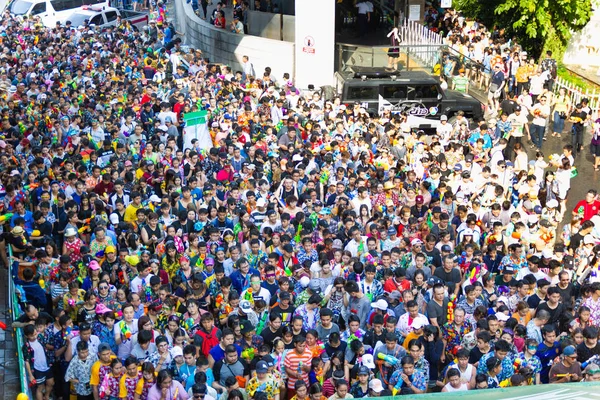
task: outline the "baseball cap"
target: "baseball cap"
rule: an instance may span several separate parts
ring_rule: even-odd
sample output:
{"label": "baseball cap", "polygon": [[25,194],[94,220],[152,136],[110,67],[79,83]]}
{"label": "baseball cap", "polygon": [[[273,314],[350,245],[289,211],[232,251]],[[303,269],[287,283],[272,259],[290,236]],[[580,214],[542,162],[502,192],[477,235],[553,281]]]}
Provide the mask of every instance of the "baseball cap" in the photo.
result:
{"label": "baseball cap", "polygon": [[388,304],[384,299],[380,299],[375,302],[372,302],[371,305],[372,308],[377,309],[384,311],[388,309]]}
{"label": "baseball cap", "polygon": [[589,234],[588,234],[584,236],[583,240],[584,244],[595,244],[595,240],[593,236]]}
{"label": "baseball cap", "polygon": [[401,296],[401,294],[398,290],[394,290],[388,294],[388,298],[391,300],[400,300]]}
{"label": "baseball cap", "polygon": [[321,293],[321,288],[318,282],[317,282],[313,280],[309,283],[309,289],[313,292],[318,294]]}
{"label": "baseball cap", "polygon": [[[358,375],[370,375],[370,369],[363,365],[359,368]],[[258,373],[258,370],[257,371]]]}
{"label": "baseball cap", "polygon": [[511,266],[509,265],[504,267],[503,272],[505,274],[514,274],[514,268]]}
{"label": "baseball cap", "polygon": [[449,118],[445,115],[442,115],[440,118],[441,121],[447,121],[448,119]]}
{"label": "baseball cap", "polygon": [[252,312],[252,308],[251,303],[247,300],[242,300],[239,305],[241,309],[244,313],[248,313]]}
{"label": "baseball cap", "polygon": [[256,372],[259,373],[266,373],[268,370],[268,365],[264,360],[263,362],[262,360],[258,362],[256,366]]}
{"label": "baseball cap", "polygon": [[570,345],[566,347],[565,347],[563,351],[563,355],[567,356],[568,357],[572,356],[576,354],[576,350],[574,346]]}

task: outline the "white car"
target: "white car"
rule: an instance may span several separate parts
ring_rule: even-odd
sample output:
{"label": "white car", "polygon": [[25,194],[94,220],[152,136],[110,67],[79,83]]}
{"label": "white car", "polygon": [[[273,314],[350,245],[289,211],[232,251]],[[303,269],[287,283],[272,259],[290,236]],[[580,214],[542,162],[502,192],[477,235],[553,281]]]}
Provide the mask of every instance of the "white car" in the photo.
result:
{"label": "white car", "polygon": [[60,21],[63,25],[69,20],[74,28],[85,24],[85,20],[87,20],[89,25],[94,25],[99,28],[105,28],[117,25],[117,19],[119,16],[123,19],[129,21],[131,25],[140,30],[148,25],[148,14],[144,13],[118,9],[113,7],[89,6],[84,6],[79,9]]}
{"label": "white car", "polygon": [[43,24],[47,27],[54,28],[57,21],[60,21],[81,7],[87,5],[92,5],[98,7],[109,6],[108,0],[14,0],[9,4],[8,8],[11,14],[15,16],[39,16]]}

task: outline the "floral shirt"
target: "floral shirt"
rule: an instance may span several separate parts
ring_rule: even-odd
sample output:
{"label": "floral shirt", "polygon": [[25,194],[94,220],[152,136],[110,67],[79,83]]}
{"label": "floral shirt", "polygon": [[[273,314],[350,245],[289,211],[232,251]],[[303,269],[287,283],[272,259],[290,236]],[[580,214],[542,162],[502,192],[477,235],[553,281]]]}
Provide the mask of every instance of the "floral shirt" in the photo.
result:
{"label": "floral shirt", "polygon": [[463,337],[467,334],[471,332],[472,327],[469,323],[465,321],[459,328],[453,323],[448,322],[443,326],[442,330],[442,334],[444,339],[447,343],[446,348],[446,352],[454,356],[453,350],[454,352],[455,347],[460,346]]}
{"label": "floral shirt", "polygon": [[249,380],[246,386],[246,390],[248,394],[253,398],[257,392],[264,392],[267,396],[269,400],[275,399],[273,398],[280,393],[279,384],[278,380],[270,374],[268,374],[264,382],[259,382],[257,377],[254,377]]}
{"label": "floral shirt", "polygon": [[[425,391],[427,388],[429,378],[427,377],[421,372],[415,369],[412,375],[409,377],[411,382],[418,390]],[[400,378],[403,373],[403,369],[399,367],[392,375],[389,381],[389,384],[394,386],[399,391],[404,384],[404,381]]]}
{"label": "floral shirt", "polygon": [[594,302],[593,297],[589,297],[583,302],[583,306],[589,307],[590,311],[590,324],[595,326],[599,326],[600,324],[600,299],[596,302]]}
{"label": "floral shirt", "polygon": [[499,268],[500,271],[503,271],[506,266],[512,266],[514,270],[514,273],[517,274],[520,270],[520,269],[528,267],[527,266],[527,261],[524,255],[520,255],[522,256],[517,261],[513,260],[511,256],[507,255],[502,258]]}
{"label": "floral shirt", "polygon": [[76,356],[70,362],[65,375],[65,381],[78,380],[78,382],[73,384],[77,394],[83,396],[88,396],[92,394],[92,389],[90,383],[91,370],[94,363],[98,360],[96,354],[90,354],[85,361]]}
{"label": "floral shirt", "polygon": [[359,328],[358,331],[357,331],[353,334],[347,329],[343,332],[341,333],[340,338],[343,341],[347,342],[348,346],[349,346],[351,341],[354,340],[359,339],[362,343],[362,341],[365,335],[365,331]]}
{"label": "floral shirt", "polygon": [[138,383],[142,378],[142,374],[141,370],[138,370],[138,374],[134,377],[130,377],[128,374],[124,374],[121,378],[119,384],[119,399],[134,400],[135,396],[135,391]]}
{"label": "floral shirt", "polygon": [[[111,397],[118,398],[120,390],[120,382],[121,376],[115,377],[112,372],[105,375],[103,380],[99,388],[99,393],[104,393],[110,399]],[[100,395],[101,399],[104,396]]]}
{"label": "floral shirt", "polygon": [[316,329],[316,328],[320,321],[320,315],[318,309],[314,309],[312,316],[306,308],[306,304],[302,304],[294,311],[294,316],[301,316],[303,321],[303,328],[306,332],[312,329]]}
{"label": "floral shirt", "polygon": [[350,394],[355,398],[363,398],[368,396],[368,383],[367,385],[367,389],[365,390],[361,387],[360,382],[355,382],[351,387],[349,391]]}
{"label": "floral shirt", "polygon": [[458,302],[457,306],[464,309],[466,314],[468,315],[472,315],[477,307],[483,305],[483,301],[479,298],[475,299],[475,301],[473,305],[468,304],[466,299],[468,298],[464,297]]}
{"label": "floral shirt", "polygon": [[[514,370],[512,357],[510,353],[502,360],[501,367],[501,372],[497,376],[499,382],[503,381],[510,378],[514,374]],[[491,351],[481,357],[478,364],[477,373],[482,373],[487,375],[488,372],[486,362],[491,357],[495,356],[495,351]]]}
{"label": "floral shirt", "polygon": [[540,360],[538,356],[534,355],[528,360],[525,359],[525,355],[523,351],[516,356],[516,358],[521,360],[521,367],[525,367],[529,368],[533,371],[534,375],[541,372],[542,368],[541,360]]}
{"label": "floral shirt", "polygon": [[100,342],[101,343],[105,343],[109,345],[113,353],[117,354],[118,350],[118,347],[115,340],[114,335],[113,329],[109,329],[106,325],[96,321],[92,327],[92,334],[97,336]]}
{"label": "floral shirt", "polygon": [[140,399],[144,400],[147,399],[149,389],[156,383],[153,381],[147,381],[142,377],[137,383],[135,391],[135,393],[139,395]]}
{"label": "floral shirt", "polygon": [[359,288],[371,302],[373,302],[383,295],[384,291],[383,286],[379,280],[374,280],[370,284],[366,282],[363,278],[359,283]]}

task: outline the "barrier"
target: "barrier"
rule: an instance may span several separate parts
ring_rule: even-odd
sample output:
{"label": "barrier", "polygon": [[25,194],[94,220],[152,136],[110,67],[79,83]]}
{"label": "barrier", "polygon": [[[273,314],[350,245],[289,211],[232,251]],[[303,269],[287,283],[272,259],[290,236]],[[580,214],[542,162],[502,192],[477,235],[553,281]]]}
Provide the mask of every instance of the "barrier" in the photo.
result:
{"label": "barrier", "polygon": [[[14,328],[12,333],[15,340],[15,343],[18,360],[20,380],[21,393],[25,393],[30,399],[34,399],[28,384],[26,369],[25,368],[23,351],[24,339],[22,328]],[[20,307],[16,292],[14,281],[12,277],[12,267],[10,265],[8,273],[8,290],[9,306],[13,321],[14,321],[22,315],[22,311]],[[9,261],[12,259],[12,250],[11,246],[8,246]]]}
{"label": "barrier", "polygon": [[561,77],[557,77],[552,91],[557,94],[560,88],[564,88],[567,94],[571,99],[572,104],[580,103],[583,98],[587,98],[589,100],[589,104],[592,114],[592,119],[595,120],[600,114],[600,93],[595,88],[591,91],[587,88],[583,88],[568,82]]}
{"label": "barrier", "polygon": [[295,43],[258,37],[256,36],[231,33],[226,29],[219,29],[198,17],[193,11],[191,5],[184,0],[175,0],[175,11],[176,17],[173,22],[178,25],[178,31],[182,32],[184,43],[202,51],[204,57],[209,58],[211,62],[217,62],[230,66],[234,71],[243,70],[242,57],[246,54],[252,63],[257,74],[261,77],[265,67],[270,66],[274,76],[279,80],[285,72],[295,77]]}

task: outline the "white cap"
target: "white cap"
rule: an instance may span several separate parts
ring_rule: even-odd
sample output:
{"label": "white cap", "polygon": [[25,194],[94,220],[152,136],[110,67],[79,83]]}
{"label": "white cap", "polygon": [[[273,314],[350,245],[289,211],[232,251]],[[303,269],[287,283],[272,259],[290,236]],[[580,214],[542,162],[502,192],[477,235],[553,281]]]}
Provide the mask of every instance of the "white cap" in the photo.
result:
{"label": "white cap", "polygon": [[542,258],[552,259],[551,258],[553,257],[553,253],[552,251],[548,249],[544,249],[542,252]]}
{"label": "white cap", "polygon": [[499,321],[506,322],[510,317],[504,313],[502,312],[497,312],[495,315]]}
{"label": "white cap", "polygon": [[558,206],[558,201],[555,199],[550,199],[546,204],[547,208],[557,208]]}
{"label": "white cap", "polygon": [[381,380],[377,379],[372,379],[369,383],[369,389],[373,390],[374,392],[379,393],[383,391],[384,389]]}
{"label": "white cap", "polygon": [[266,200],[263,198],[259,198],[256,203],[257,207],[262,207],[266,206]]}
{"label": "white cap", "polygon": [[386,311],[388,308],[388,304],[384,299],[380,299],[375,302],[372,302],[370,307],[384,311]]}
{"label": "white cap", "polygon": [[374,361],[373,355],[371,354],[364,354],[362,357],[362,364],[367,367],[367,368],[372,369],[376,367]]}
{"label": "white cap", "polygon": [[173,347],[171,351],[171,355],[174,359],[175,358],[179,356],[183,356],[183,351],[181,347],[176,347],[178,346],[174,347]]}
{"label": "white cap", "polygon": [[301,286],[305,288],[309,285],[311,279],[306,276],[305,276],[301,278],[300,281]]}
{"label": "white cap", "polygon": [[440,120],[443,121],[447,121],[448,119],[449,118],[445,115],[441,115]]}
{"label": "white cap", "polygon": [[595,244],[595,240],[593,236],[589,234],[588,234],[584,236],[583,240],[584,244]]}

